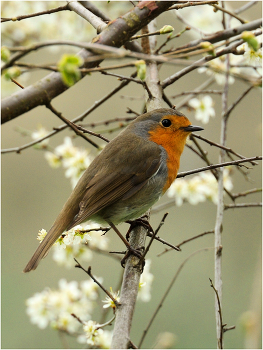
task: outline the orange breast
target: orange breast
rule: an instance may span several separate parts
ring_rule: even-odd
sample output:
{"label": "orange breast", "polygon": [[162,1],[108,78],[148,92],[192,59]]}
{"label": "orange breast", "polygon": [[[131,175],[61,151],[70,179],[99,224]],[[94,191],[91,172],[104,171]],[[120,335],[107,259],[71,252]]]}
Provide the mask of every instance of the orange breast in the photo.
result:
{"label": "orange breast", "polygon": [[149,132],[150,136],[150,140],[162,146],[166,150],[167,156],[167,165],[168,177],[165,185],[163,189],[163,193],[170,187],[171,183],[175,180],[180,164],[180,157],[184,147],[185,141],[180,136],[180,132],[179,134],[165,130],[161,126],[157,126],[155,130]]}

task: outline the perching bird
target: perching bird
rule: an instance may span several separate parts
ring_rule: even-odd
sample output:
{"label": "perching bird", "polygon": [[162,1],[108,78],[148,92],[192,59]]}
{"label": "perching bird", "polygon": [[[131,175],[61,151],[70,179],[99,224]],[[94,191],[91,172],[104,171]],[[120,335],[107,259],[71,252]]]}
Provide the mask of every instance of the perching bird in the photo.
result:
{"label": "perching bird", "polygon": [[[36,269],[41,259],[46,256],[49,250],[62,233],[89,219],[101,224],[108,224],[116,231],[115,225],[130,220],[136,219],[146,212],[166,191],[176,178],[180,163],[180,157],[183,151],[187,137],[192,132],[204,129],[200,127],[191,125],[190,121],[181,113],[174,109],[163,109],[154,110],[138,117],[124,130],[106,146],[103,150],[93,161],[83,174],[46,236],[37,249],[25,268],[24,273]],[[129,243],[123,238],[125,244],[129,247]]]}

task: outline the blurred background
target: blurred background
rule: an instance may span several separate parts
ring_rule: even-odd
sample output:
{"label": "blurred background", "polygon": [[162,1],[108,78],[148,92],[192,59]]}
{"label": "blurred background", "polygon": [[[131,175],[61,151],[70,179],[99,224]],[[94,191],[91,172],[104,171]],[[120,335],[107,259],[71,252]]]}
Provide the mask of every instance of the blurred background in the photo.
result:
{"label": "blurred background", "polygon": [[[21,272],[38,245],[37,232],[43,228],[48,230],[71,191],[70,181],[65,177],[63,168],[53,169],[47,163],[43,151],[30,148],[19,153],[2,154],[2,344],[2,348],[63,348],[57,332],[49,328],[42,330],[31,323],[26,313],[26,299],[48,287],[56,289],[60,279],[82,281],[88,277],[80,270],[58,267],[50,254],[39,266],[37,270],[25,275]],[[227,332],[224,336],[225,348],[245,348],[247,340],[254,332],[261,319],[261,208],[251,208],[231,209],[224,212],[223,231],[223,322],[230,326],[235,325],[237,329]],[[149,348],[154,346],[157,334],[168,331],[176,335],[171,348],[216,348],[214,296],[209,280],[214,278],[214,250],[210,249],[194,256],[185,265],[149,331],[142,347]],[[165,249],[160,243],[154,243],[148,255],[152,262],[151,271],[154,275],[151,300],[147,303],[137,302],[131,334],[132,341],[137,344],[156,307],[180,265],[191,253],[206,247],[213,247],[215,237],[211,234],[184,245],[181,252],[172,251],[157,257]],[[217,208],[210,200],[196,205],[186,203],[179,207],[172,206],[151,216],[151,226],[156,229],[165,212],[169,214],[160,232],[162,238],[175,245],[188,238],[214,228]],[[228,124],[227,145],[243,156],[250,157],[261,154],[261,90],[257,88],[251,91],[233,111]],[[66,92],[54,99],[54,106],[70,120],[82,113],[119,84],[117,78],[103,76],[98,72],[84,78]],[[2,126],[2,148],[12,148],[30,142],[31,138],[16,131],[17,127],[33,131],[41,124],[49,130],[62,124],[46,107],[39,107]],[[144,92],[142,86],[130,84],[84,119],[86,123],[130,115],[126,113],[128,107],[140,113],[143,107]],[[122,268],[114,259],[95,254],[90,264],[95,275],[103,277],[104,287],[115,289],[121,277]],[[202,136],[219,143],[220,131],[221,95],[213,95],[216,115],[206,126],[195,120],[194,112],[186,109],[181,109],[194,124],[203,126]],[[251,168],[247,181],[240,172],[233,168],[233,193],[243,192],[252,188],[261,188],[261,164]],[[166,89],[167,97],[185,91],[192,91],[208,78],[195,70]],[[24,62],[41,64],[57,62],[63,52],[73,53],[78,51],[61,47],[58,52],[45,49],[30,54]],[[43,31],[38,17],[16,23],[2,24],[2,43],[21,29],[20,35],[31,26]],[[90,25],[73,13],[68,13],[72,25],[79,26],[80,37],[75,39],[88,41],[96,34]],[[181,162],[180,172],[204,166],[204,164],[190,149],[185,149]],[[129,10],[133,5],[125,2],[104,2],[101,6],[113,18]],[[157,29],[166,24],[173,25],[175,34],[185,27],[171,11],[157,18]],[[62,30],[65,25],[64,12],[44,17],[46,21],[53,21],[50,16],[55,16],[54,32],[61,32],[60,38],[66,40],[70,31]],[[229,105],[233,103],[248,86],[238,79],[230,88]],[[260,1],[243,14],[247,20],[257,19],[262,10]],[[159,69],[161,81],[183,67],[168,65]],[[55,147],[63,142],[66,135],[73,136],[72,131],[66,130],[51,138],[50,143]],[[30,13],[15,2],[7,2],[12,16]],[[108,234],[111,250],[123,250],[122,244],[111,230]],[[26,87],[48,74],[44,71],[35,71],[24,83]],[[96,151],[81,138],[73,138],[74,145],[88,149],[96,156]],[[218,149],[204,145],[212,162],[218,163]],[[187,32],[175,41],[174,46],[180,46],[194,38]],[[261,193],[242,198],[238,202],[261,202]],[[11,87],[11,83],[2,82],[2,93],[6,96],[18,89]],[[82,348],[81,344],[68,337],[69,345],[73,348]],[[115,72],[127,76],[134,72],[133,67]],[[240,7],[244,2],[226,2],[234,8]],[[98,306],[92,319],[98,320],[101,310]],[[128,224],[119,225],[121,232],[126,232]],[[157,205],[170,201],[165,195]],[[222,89],[215,82],[210,89]],[[110,139],[118,133],[104,134]],[[159,45],[164,41],[164,37],[158,37]],[[101,66],[117,63],[108,61]],[[5,17],[9,9],[5,3]],[[173,101],[176,106],[182,98]],[[102,145],[104,141],[93,139]],[[127,99],[130,95],[137,99]],[[226,204],[230,198],[225,197]]]}

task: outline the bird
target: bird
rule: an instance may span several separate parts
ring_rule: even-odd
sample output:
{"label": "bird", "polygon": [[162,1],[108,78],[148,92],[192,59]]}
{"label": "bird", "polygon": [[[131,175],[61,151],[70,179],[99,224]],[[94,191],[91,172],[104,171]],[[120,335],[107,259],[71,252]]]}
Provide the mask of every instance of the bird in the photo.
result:
{"label": "bird", "polygon": [[121,235],[116,227],[119,223],[137,219],[153,206],[167,190],[175,179],[180,165],[180,160],[188,135],[194,131],[202,131],[202,127],[192,125],[186,116],[174,108],[159,108],[146,113],[139,116],[133,121],[111,141],[105,146],[99,155],[95,157],[83,174],[45,237],[22,272],[28,272],[36,269],[41,259],[45,257],[52,246],[62,233],[88,220],[104,225],[108,225],[120,235],[127,248],[130,248],[128,241]]}

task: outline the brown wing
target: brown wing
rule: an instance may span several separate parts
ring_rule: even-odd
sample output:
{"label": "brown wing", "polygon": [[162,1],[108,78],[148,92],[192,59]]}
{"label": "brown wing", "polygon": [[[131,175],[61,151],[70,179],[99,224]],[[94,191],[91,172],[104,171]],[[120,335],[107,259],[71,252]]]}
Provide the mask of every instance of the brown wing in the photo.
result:
{"label": "brown wing", "polygon": [[[121,199],[127,199],[141,189],[147,182],[149,178],[155,174],[159,167],[161,162],[160,149],[151,143],[147,144],[146,149],[144,144],[143,159],[141,152],[140,142],[137,141],[137,145],[133,150],[133,154],[125,154],[126,159],[120,159],[123,156],[121,152],[117,153],[115,159],[119,159],[118,160],[118,164],[115,164],[114,159],[111,166],[103,167],[93,178],[88,184],[85,194],[79,206],[80,210],[68,228],[69,229],[79,224],[102,209]],[[122,163],[122,169],[117,165]]]}

